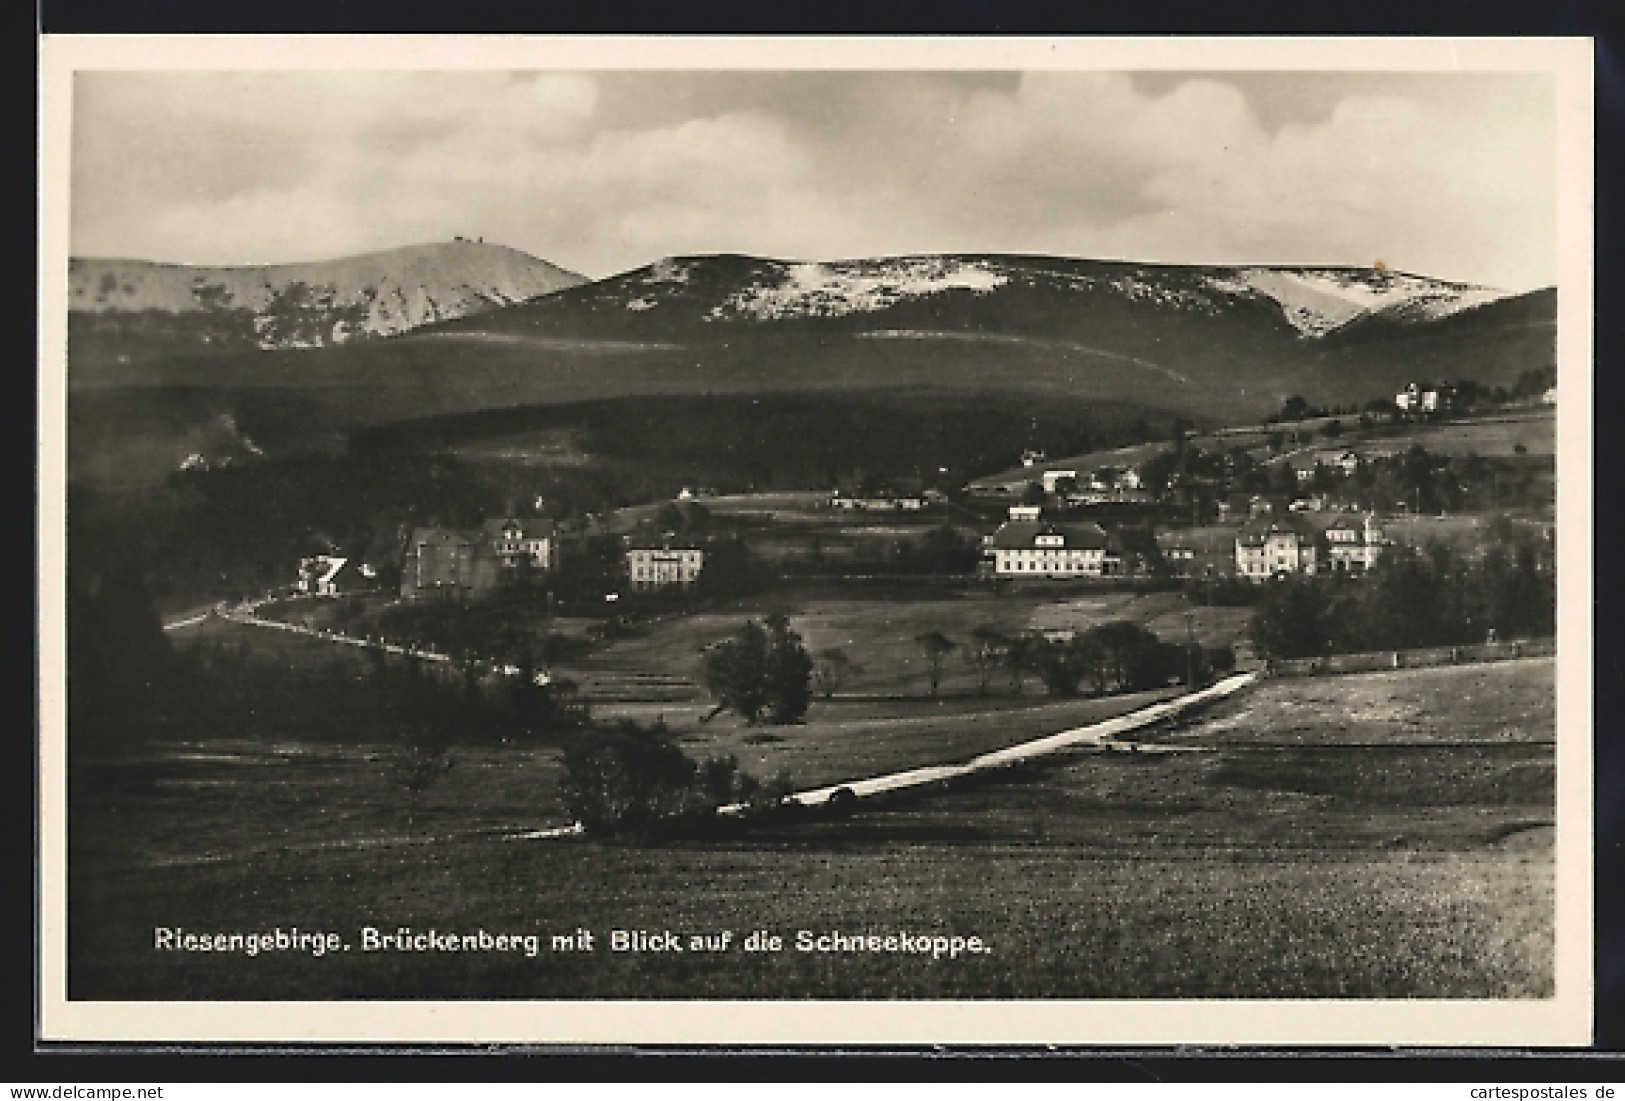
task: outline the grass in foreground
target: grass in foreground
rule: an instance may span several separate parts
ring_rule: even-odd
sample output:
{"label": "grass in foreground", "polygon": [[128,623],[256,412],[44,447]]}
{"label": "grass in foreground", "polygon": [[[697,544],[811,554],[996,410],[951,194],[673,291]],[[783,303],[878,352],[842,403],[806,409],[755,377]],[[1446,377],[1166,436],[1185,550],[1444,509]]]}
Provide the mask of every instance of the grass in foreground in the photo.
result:
{"label": "grass in foreground", "polygon": [[1554,658],[1530,658],[1503,662],[1331,676],[1272,679],[1186,722],[1148,733],[1147,740],[1207,746],[1265,744],[1307,745],[1550,742],[1556,737]]}
{"label": "grass in foreground", "polygon": [[[1490,716],[1527,716],[1527,730],[1550,708],[1550,662],[1272,682],[1178,739],[1194,752],[1081,754],[955,786],[861,806],[851,818],[785,822],[739,838],[640,847],[585,841],[505,841],[478,831],[532,810],[542,818],[555,789],[550,755],[494,748],[464,762],[424,797],[415,838],[405,827],[405,795],[345,749],[308,763],[170,762],[136,782],[76,803],[70,838],[70,996],[89,999],[574,998],[757,998],[1544,997],[1552,994],[1554,766],[1550,738],[1510,738],[1457,700],[1482,699]],[[333,955],[206,955],[154,951],[155,926],[241,933],[292,926],[338,932],[353,948]],[[796,952],[798,930],[981,936],[992,952],[949,961],[927,956]],[[538,955],[361,952],[361,928],[537,934]],[[735,935],[726,953],[609,953],[605,944],[613,929]],[[883,724],[822,744],[831,768],[904,735]],[[551,937],[586,928],[600,937],[594,953],[553,951]],[[743,953],[740,940],[757,928],[788,938],[784,952]]]}
{"label": "grass in foreground", "polygon": [[[1550,753],[1542,746],[1499,746],[1498,781],[1453,782],[1456,749],[1426,763],[1393,760],[1384,781],[1357,783],[1336,759],[1277,781],[1273,752],[1174,755],[1106,754],[955,791],[867,807],[850,819],[791,824],[740,839],[639,848],[581,841],[507,842],[478,836],[431,844],[276,853],[220,863],[143,869],[92,858],[74,864],[71,987],[76,998],[742,997],[746,998],[1537,997],[1551,993]],[[208,956],[153,951],[153,927],[178,925],[205,932],[291,927],[337,931],[353,948],[330,956]],[[949,961],[916,956],[795,952],[799,930],[981,936],[993,951]],[[538,956],[364,953],[361,928],[536,933]],[[613,929],[735,935],[727,953],[640,954],[605,951]],[[590,928],[601,944],[593,954],[553,951],[551,936]],[[741,938],[760,928],[787,938],[785,952],[742,953]],[[1476,802],[1489,784],[1509,793],[1494,803]]]}

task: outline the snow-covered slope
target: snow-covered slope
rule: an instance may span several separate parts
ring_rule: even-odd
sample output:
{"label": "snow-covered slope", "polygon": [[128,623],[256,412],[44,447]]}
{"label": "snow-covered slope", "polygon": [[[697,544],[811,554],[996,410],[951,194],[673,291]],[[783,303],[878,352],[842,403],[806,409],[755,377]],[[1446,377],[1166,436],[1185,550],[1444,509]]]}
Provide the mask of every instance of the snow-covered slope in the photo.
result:
{"label": "snow-covered slope", "polygon": [[810,263],[748,258],[673,257],[605,282],[601,297],[618,295],[627,312],[643,313],[681,302],[699,306],[701,319],[712,322],[771,321],[805,318],[836,318],[878,313],[956,291],[982,297],[1029,288],[1056,295],[1121,301],[1129,305],[1214,317],[1233,311],[1239,300],[1266,304],[1303,337],[1321,337],[1361,318],[1379,315],[1402,321],[1432,321],[1506,297],[1500,290],[1377,269],[1295,268],[1211,268],[989,256],[914,256]]}
{"label": "snow-covered slope", "polygon": [[1506,297],[1506,293],[1490,288],[1374,269],[1302,269],[1247,268],[1209,278],[1213,288],[1227,293],[1260,295],[1276,302],[1287,320],[1304,336],[1320,337],[1360,318],[1376,314],[1419,320],[1435,320]]}
{"label": "snow-covered slope", "polygon": [[360,337],[391,335],[434,322],[468,316],[524,301],[584,282],[584,278],[518,250],[460,239],[311,263],[234,267],[197,267],[117,259],[72,259],[69,264],[69,302],[71,311],[99,315],[140,313],[215,314],[239,323],[243,337],[265,347],[319,346]]}
{"label": "snow-covered slope", "polygon": [[907,299],[923,298],[954,289],[986,294],[1009,282],[1009,276],[988,263],[944,257],[913,257],[890,260],[778,264],[777,282],[760,282],[741,288],[711,310],[711,318],[747,317],[762,320],[817,316],[832,317],[883,310]]}

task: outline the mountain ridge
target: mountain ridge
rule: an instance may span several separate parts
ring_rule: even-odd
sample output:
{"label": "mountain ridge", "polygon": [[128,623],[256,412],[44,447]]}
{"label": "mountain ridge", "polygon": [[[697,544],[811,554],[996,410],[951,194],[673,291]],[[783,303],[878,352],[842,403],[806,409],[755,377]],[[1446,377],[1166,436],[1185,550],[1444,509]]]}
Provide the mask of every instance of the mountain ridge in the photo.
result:
{"label": "mountain ridge", "polygon": [[[1048,258],[930,257],[811,265],[724,254],[667,260],[481,313],[427,324],[393,336],[318,347],[211,345],[142,357],[116,338],[99,348],[70,340],[69,391],[103,394],[102,409],[146,410],[155,389],[186,395],[199,439],[227,412],[270,454],[288,453],[302,435],[326,448],[364,427],[441,415],[632,396],[903,390],[998,394],[1041,410],[1062,402],[1130,406],[1222,423],[1257,423],[1297,395],[1316,406],[1357,408],[1420,380],[1467,380],[1510,387],[1526,372],[1555,362],[1556,292],[1552,288],[1515,295],[1402,273],[1349,269],[1207,268]],[[298,407],[284,434],[270,434],[258,409]]]}
{"label": "mountain ridge", "polygon": [[116,342],[121,336],[187,345],[253,345],[262,348],[316,347],[407,332],[424,324],[469,316],[521,302],[585,282],[585,277],[513,248],[460,239],[454,241],[405,246],[325,260],[261,265],[190,265],[121,258],[74,257],[69,260],[68,292],[70,319],[77,315],[77,331]]}
{"label": "mountain ridge", "polygon": [[620,307],[613,321],[630,329],[659,328],[661,316],[674,323],[839,321],[862,327],[862,320],[938,301],[995,300],[1015,289],[1056,297],[1106,295],[1126,303],[1216,315],[1256,306],[1300,336],[1316,339],[1379,313],[1395,321],[1430,322],[1520,295],[1485,286],[1384,269],[1313,265],[1184,265],[1013,254],[925,254],[828,261],[788,261],[731,252],[667,257],[650,264],[577,286],[543,308],[527,312],[527,303],[489,320],[495,327],[546,326],[578,306],[601,316],[588,329],[603,329],[605,311]]}

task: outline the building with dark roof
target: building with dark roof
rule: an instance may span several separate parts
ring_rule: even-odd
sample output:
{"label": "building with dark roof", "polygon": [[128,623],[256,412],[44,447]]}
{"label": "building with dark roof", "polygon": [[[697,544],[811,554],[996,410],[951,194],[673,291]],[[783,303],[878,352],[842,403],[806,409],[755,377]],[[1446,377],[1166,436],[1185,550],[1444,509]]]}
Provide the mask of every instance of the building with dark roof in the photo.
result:
{"label": "building with dark roof", "polygon": [[1097,523],[1060,523],[1038,520],[1010,520],[985,540],[985,554],[992,559],[994,576],[1002,577],[1098,577],[1121,572],[1122,558],[1112,547],[1106,530]]}

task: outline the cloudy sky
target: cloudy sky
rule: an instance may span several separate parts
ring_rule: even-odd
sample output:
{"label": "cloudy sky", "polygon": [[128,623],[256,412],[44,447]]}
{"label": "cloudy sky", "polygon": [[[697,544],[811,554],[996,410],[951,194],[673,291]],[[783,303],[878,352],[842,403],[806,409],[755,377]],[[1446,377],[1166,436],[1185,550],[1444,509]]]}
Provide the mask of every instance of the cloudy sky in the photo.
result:
{"label": "cloudy sky", "polygon": [[1020,252],[1187,263],[1373,264],[1519,291],[1554,282],[1554,91],[1550,77],[1526,74],[661,72],[513,73],[80,73],[74,87],[72,252],[216,265],[317,259],[462,235],[510,245],[597,278],[671,254],[725,252],[812,260],[922,252]]}

